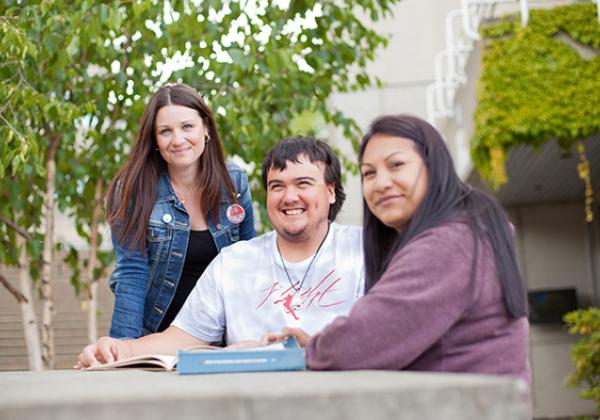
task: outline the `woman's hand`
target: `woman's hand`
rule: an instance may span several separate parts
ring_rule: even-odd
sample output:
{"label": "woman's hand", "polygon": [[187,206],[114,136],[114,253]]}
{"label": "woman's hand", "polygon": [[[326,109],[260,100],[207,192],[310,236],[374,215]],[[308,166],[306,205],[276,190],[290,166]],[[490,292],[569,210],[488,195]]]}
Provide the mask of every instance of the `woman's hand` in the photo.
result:
{"label": "woman's hand", "polygon": [[263,336],[261,340],[261,345],[264,346],[280,342],[282,342],[286,341],[289,337],[284,335],[280,332],[281,333],[269,333]]}
{"label": "woman's hand", "polygon": [[266,345],[274,343],[281,342],[285,341],[292,337],[295,337],[300,347],[304,348],[309,342],[312,337],[303,330],[304,329],[298,328],[287,327],[282,329],[281,333],[271,333],[267,334],[263,337],[261,341],[262,345]]}
{"label": "woman's hand", "polygon": [[83,369],[102,364],[108,363],[125,358],[130,356],[130,352],[129,347],[125,341],[108,337],[101,337],[96,343],[86,346],[78,356],[78,363],[73,367],[76,369]]}

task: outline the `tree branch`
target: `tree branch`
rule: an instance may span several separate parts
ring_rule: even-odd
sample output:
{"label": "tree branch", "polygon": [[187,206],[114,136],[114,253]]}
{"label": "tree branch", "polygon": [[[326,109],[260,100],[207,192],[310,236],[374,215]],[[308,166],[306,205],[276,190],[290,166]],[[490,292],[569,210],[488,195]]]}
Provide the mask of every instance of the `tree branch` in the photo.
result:
{"label": "tree branch", "polygon": [[0,119],[6,123],[15,133],[20,139],[24,139],[24,136],[4,117],[0,113]]}
{"label": "tree branch", "polygon": [[[50,140],[47,149],[46,163],[47,162],[55,160],[56,154],[62,138],[60,134],[55,134]],[[47,133],[51,133],[51,128],[48,123],[44,123],[45,129]]]}
{"label": "tree branch", "polygon": [[[19,88],[23,81],[23,77],[19,77],[19,80],[16,86],[11,90],[7,96],[9,97],[8,101],[0,108],[0,114],[2,114],[6,108],[10,103],[12,101],[14,92],[16,92]],[[12,79],[16,74],[11,77]],[[20,71],[18,74],[21,75]]]}
{"label": "tree branch", "polygon": [[24,238],[29,241],[32,240],[32,236],[24,229],[20,227],[14,222],[8,219],[1,215],[0,216],[0,222],[1,222],[7,225]]}
{"label": "tree branch", "polygon": [[19,62],[16,60],[8,60],[10,61],[6,61],[2,63],[0,63],[0,67],[2,66],[14,64]]}
{"label": "tree branch", "polygon": [[19,303],[28,303],[28,302],[27,298],[12,286],[5,277],[1,274],[0,275],[0,283],[16,298]]}

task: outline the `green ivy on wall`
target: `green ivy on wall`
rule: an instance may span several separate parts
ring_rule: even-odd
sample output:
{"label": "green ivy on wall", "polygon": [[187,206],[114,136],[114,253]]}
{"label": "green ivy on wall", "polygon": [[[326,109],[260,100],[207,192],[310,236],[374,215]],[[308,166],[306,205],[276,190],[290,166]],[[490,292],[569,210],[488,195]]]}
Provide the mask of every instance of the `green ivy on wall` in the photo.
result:
{"label": "green ivy on wall", "polygon": [[[512,15],[482,27],[483,51],[482,72],[478,88],[478,104],[475,115],[475,131],[471,145],[474,165],[488,182],[496,188],[507,181],[504,166],[506,156],[511,145],[524,144],[538,147],[548,140],[557,139],[562,148],[568,148],[600,130],[600,28],[594,4],[585,3],[559,7],[548,10],[531,10],[528,26],[522,29],[519,19]],[[572,46],[560,39],[561,34],[580,44],[590,47],[598,53],[592,58],[586,59]]]}

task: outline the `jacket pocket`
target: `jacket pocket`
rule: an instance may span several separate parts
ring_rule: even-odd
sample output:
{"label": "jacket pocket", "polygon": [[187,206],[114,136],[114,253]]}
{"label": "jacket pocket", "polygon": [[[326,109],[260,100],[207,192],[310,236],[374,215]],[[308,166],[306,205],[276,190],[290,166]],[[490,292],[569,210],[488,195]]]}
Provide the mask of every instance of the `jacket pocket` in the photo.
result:
{"label": "jacket pocket", "polygon": [[230,229],[228,231],[229,238],[232,243],[240,240],[240,230],[239,225],[232,225]]}
{"label": "jacket pocket", "polygon": [[172,229],[163,225],[164,226],[160,226],[149,224],[147,231],[147,240],[149,264],[150,265],[149,269],[148,280],[150,285],[150,280],[154,278],[155,273],[158,266],[161,262],[166,260],[166,256],[168,252],[169,246],[172,236]]}

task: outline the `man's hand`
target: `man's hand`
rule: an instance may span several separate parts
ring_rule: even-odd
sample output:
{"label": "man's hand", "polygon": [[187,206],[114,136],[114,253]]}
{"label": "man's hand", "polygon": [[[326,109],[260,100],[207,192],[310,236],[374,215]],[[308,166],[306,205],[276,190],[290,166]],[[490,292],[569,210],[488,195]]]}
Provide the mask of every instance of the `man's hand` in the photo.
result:
{"label": "man's hand", "polygon": [[271,333],[267,334],[263,337],[261,341],[262,345],[266,345],[279,342],[285,341],[292,337],[296,338],[300,347],[304,348],[310,342],[311,336],[307,334],[304,330],[300,328],[295,328],[287,327],[282,329],[281,333]]}
{"label": "man's hand", "polygon": [[129,347],[125,341],[108,337],[101,337],[96,343],[86,346],[78,356],[78,363],[73,367],[76,369],[83,369],[94,366],[111,362],[131,356]]}
{"label": "man's hand", "polygon": [[232,350],[241,350],[251,348],[261,347],[263,345],[262,342],[257,341],[253,340],[244,340],[233,344],[228,345],[225,349]]}

